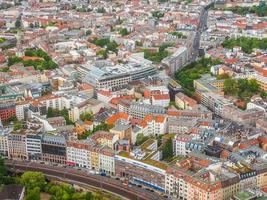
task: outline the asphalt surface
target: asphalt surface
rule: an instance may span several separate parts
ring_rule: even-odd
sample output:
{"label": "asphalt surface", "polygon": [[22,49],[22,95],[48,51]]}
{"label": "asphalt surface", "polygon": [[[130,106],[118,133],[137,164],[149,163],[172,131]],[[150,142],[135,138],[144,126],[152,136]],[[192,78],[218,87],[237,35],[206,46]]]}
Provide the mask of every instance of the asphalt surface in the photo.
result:
{"label": "asphalt surface", "polygon": [[67,168],[36,163],[31,162],[15,161],[6,160],[5,163],[10,171],[18,172],[31,171],[35,171],[42,172],[46,175],[50,176],[57,177],[62,180],[62,179],[67,181],[65,182],[69,182],[73,181],[83,183],[83,184],[106,190],[132,200],[157,200],[164,199],[159,194],[150,192],[142,188],[139,188],[134,186],[130,187],[122,184],[122,182],[114,179],[97,175],[91,175],[82,170],[72,169]]}

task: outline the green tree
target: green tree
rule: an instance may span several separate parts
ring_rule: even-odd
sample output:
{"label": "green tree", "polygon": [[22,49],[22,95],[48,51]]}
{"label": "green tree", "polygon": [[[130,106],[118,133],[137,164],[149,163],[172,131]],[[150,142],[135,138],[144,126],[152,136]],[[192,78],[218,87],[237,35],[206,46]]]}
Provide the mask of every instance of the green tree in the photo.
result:
{"label": "green tree", "polygon": [[82,113],[80,116],[80,119],[83,121],[88,120],[92,120],[93,118],[92,112],[84,112],[86,113]]}
{"label": "green tree", "polygon": [[25,200],[40,200],[40,188],[38,187],[36,187],[32,189],[28,189],[26,193],[26,197]]}
{"label": "green tree", "polygon": [[55,117],[54,111],[52,107],[48,107],[47,113],[46,117],[48,118]]}
{"label": "green tree", "polygon": [[119,33],[121,36],[124,36],[129,34],[128,30],[125,28],[124,28],[120,30]]}
{"label": "green tree", "polygon": [[92,32],[89,28],[86,32],[87,37],[88,36],[91,35]]}
{"label": "green tree", "polygon": [[15,23],[15,27],[18,28],[22,27],[21,26],[21,20],[18,18]]}
{"label": "green tree", "polygon": [[230,95],[237,96],[238,94],[238,84],[236,80],[229,78],[231,79],[226,79],[224,82],[224,90],[225,94]]}
{"label": "green tree", "polygon": [[44,188],[46,184],[45,178],[43,174],[44,173],[38,172],[28,171],[24,173],[23,172],[23,176],[22,174],[20,181],[22,185],[23,184],[26,188],[27,189],[33,189],[37,187],[42,188]]}
{"label": "green tree", "polygon": [[22,127],[23,127],[21,122],[20,121],[16,121],[15,120],[13,129],[14,131],[22,129]]}
{"label": "green tree", "polygon": [[8,60],[8,66],[11,66],[22,61],[22,59],[20,57],[16,56],[11,56],[13,57],[9,57]]}
{"label": "green tree", "polygon": [[[7,172],[6,167],[4,161],[4,159],[1,155],[0,157],[0,180],[1,178],[1,177],[5,176]],[[1,180],[0,182],[1,184]]]}
{"label": "green tree", "polygon": [[168,159],[173,157],[173,149],[172,138],[169,138],[164,145],[162,151],[162,156],[164,160]]}
{"label": "green tree", "polygon": [[149,137],[148,136],[144,136],[144,134],[143,133],[139,133],[136,138],[136,145],[138,145],[138,146],[145,142],[145,141],[149,139]]}

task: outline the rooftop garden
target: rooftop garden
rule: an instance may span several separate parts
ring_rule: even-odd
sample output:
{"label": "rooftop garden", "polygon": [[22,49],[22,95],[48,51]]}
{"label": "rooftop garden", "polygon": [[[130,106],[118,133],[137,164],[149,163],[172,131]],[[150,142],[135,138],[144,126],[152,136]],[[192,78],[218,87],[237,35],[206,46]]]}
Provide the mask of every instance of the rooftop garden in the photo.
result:
{"label": "rooftop garden", "polygon": [[168,166],[168,165],[162,162],[156,161],[151,159],[139,160],[134,158],[130,156],[128,152],[123,152],[123,151],[121,152],[117,155],[128,158],[141,162],[148,164],[152,166],[157,167],[161,169],[166,170]]}

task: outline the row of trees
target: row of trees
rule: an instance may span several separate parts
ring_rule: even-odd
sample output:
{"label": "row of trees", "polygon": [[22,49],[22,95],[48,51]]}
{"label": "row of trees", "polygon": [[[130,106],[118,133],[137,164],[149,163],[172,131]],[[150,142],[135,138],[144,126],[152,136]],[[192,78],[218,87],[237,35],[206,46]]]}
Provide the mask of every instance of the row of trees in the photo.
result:
{"label": "row of trees", "polygon": [[237,46],[241,47],[244,52],[249,54],[252,53],[252,52],[254,48],[259,49],[266,50],[267,48],[267,38],[261,39],[255,38],[239,37],[241,38],[234,39],[230,39],[226,40],[222,43],[223,47],[230,49],[231,49],[236,46]]}
{"label": "row of trees", "polygon": [[32,59],[27,60],[23,60],[23,59],[17,56],[12,56],[8,58],[8,66],[11,66],[17,63],[23,63],[24,66],[33,66],[35,69],[40,70],[49,70],[57,68],[58,66],[51,58],[47,53],[40,49],[37,50],[33,49],[27,49],[25,52],[25,56],[34,57],[38,57],[41,59],[30,60]]}
{"label": "row of trees", "polygon": [[255,14],[261,17],[263,17],[267,16],[267,7],[266,2],[262,2],[257,6],[255,5],[251,7],[240,7],[238,6],[233,8],[229,8],[226,10],[229,10],[237,14],[242,15],[251,14]]}
{"label": "row of trees", "polygon": [[45,178],[42,172],[34,172],[28,171],[23,174],[20,179],[20,183],[25,186],[26,190],[26,199],[24,200],[40,200],[40,193],[43,192],[47,193],[51,195],[50,200],[100,200],[104,198],[100,195],[94,194],[90,192],[76,192],[76,191],[73,187],[68,184],[57,184],[50,182],[48,183]]}
{"label": "row of trees", "polygon": [[252,96],[260,92],[260,87],[256,80],[254,79],[249,79],[251,80],[245,79],[240,79],[236,80],[236,79],[229,78],[224,81],[224,91],[226,95],[230,95],[238,98],[244,101],[249,101]]}
{"label": "row of trees", "polygon": [[184,89],[187,94],[191,95],[194,91],[193,81],[200,78],[204,74],[206,74],[210,72],[210,67],[214,65],[220,64],[221,62],[220,60],[216,59],[208,58],[204,58],[204,57],[199,60],[191,63],[186,66],[176,73],[176,75],[175,75],[177,80],[181,85]]}

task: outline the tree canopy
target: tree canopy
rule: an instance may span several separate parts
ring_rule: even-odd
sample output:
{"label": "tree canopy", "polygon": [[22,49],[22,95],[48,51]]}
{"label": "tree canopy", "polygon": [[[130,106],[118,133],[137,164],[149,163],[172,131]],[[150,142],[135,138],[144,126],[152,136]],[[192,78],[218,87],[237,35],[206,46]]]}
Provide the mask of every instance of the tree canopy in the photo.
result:
{"label": "tree canopy", "polygon": [[173,149],[172,138],[169,138],[164,145],[162,151],[162,156],[163,160],[167,160],[173,157]]}
{"label": "tree canopy", "polygon": [[125,28],[124,28],[120,30],[119,33],[121,36],[124,36],[129,34],[131,32],[127,32],[129,31]]}
{"label": "tree canopy", "polygon": [[224,91],[226,95],[229,95],[234,96],[240,99],[245,101],[249,101],[252,96],[259,93],[260,91],[260,87],[256,80],[254,79],[237,79],[239,80],[229,78],[224,81]]}
{"label": "tree canopy", "polygon": [[43,174],[44,173],[38,172],[28,171],[26,172],[21,176],[20,180],[21,184],[23,184],[26,188],[27,189],[33,189],[37,187],[40,188],[44,188],[46,184],[45,178]]}
{"label": "tree canopy", "polygon": [[92,112],[84,112],[86,113],[82,113],[80,116],[80,118],[82,121],[91,120],[93,119],[93,115]]}
{"label": "tree canopy", "polygon": [[241,38],[234,39],[230,39],[226,40],[222,43],[223,47],[230,49],[233,49],[233,47],[237,46],[241,47],[244,52],[249,54],[252,53],[252,52],[254,48],[259,49],[266,50],[267,48],[267,38],[261,39],[255,38],[239,37]]}
{"label": "tree canopy", "polygon": [[201,76],[210,72],[210,67],[214,65],[220,64],[221,62],[220,60],[216,59],[208,58],[204,58],[204,57],[199,60],[191,63],[187,65],[176,73],[176,78],[177,80],[181,85],[187,94],[192,94],[194,91],[193,81],[197,79],[201,78]]}
{"label": "tree canopy", "polygon": [[33,66],[35,69],[40,70],[48,70],[57,68],[58,66],[51,58],[47,53],[40,49],[34,50],[36,49],[26,49],[25,54],[25,56],[34,57],[38,57],[41,59],[32,59],[24,60],[21,58],[16,56],[12,56],[8,58],[8,66],[10,66],[17,63],[24,63],[22,64],[26,67],[29,66]]}
{"label": "tree canopy", "polygon": [[267,7],[266,2],[262,2],[257,6],[255,5],[251,7],[243,7],[237,6],[233,8],[228,8],[225,10],[229,10],[237,14],[242,15],[251,14],[255,14],[259,16],[259,17],[263,17],[267,16]]}
{"label": "tree canopy", "polygon": [[138,145],[138,146],[145,142],[145,141],[149,139],[149,136],[144,136],[144,134],[143,133],[139,133],[136,138],[136,145]]}

